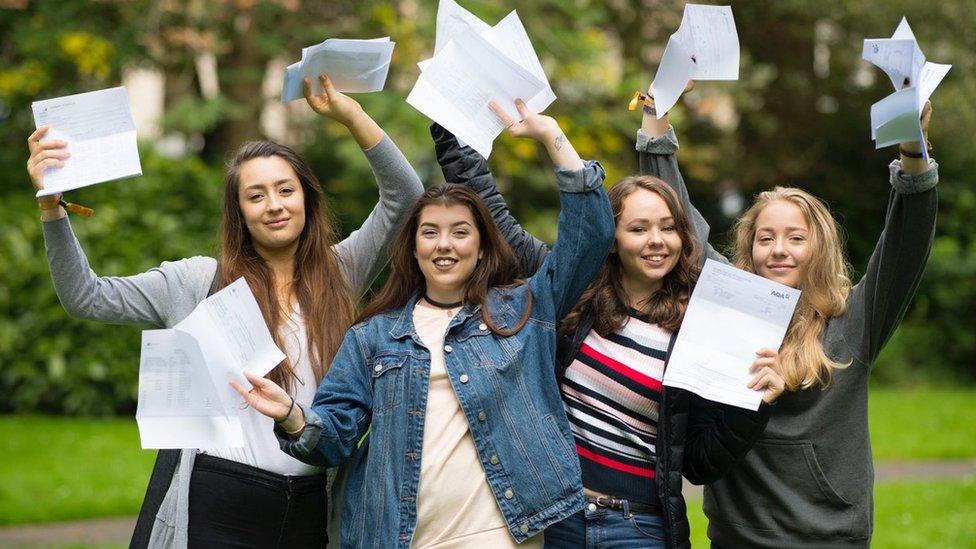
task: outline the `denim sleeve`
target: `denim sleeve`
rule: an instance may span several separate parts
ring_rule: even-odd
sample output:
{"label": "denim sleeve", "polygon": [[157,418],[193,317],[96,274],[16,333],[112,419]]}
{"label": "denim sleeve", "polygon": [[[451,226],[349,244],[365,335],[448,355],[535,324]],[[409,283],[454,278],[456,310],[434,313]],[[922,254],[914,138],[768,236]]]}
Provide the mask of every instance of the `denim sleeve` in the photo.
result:
{"label": "denim sleeve", "polygon": [[524,230],[511,213],[492,176],[486,159],[469,146],[461,145],[452,133],[435,123],[429,129],[434,140],[437,160],[441,168],[446,182],[466,185],[477,193],[485,203],[499,229],[515,253],[522,273],[529,277],[537,271],[549,252],[548,246],[543,242]]}
{"label": "denim sleeve", "polygon": [[354,451],[358,442],[365,433],[371,421],[372,397],[371,377],[367,372],[367,357],[365,340],[355,328],[348,331],[327,374],[320,384],[310,407],[301,406],[306,419],[305,429],[297,439],[293,439],[276,426],[275,433],[282,451],[299,460],[312,465],[333,467],[338,465]]}
{"label": "denim sleeve", "polygon": [[597,161],[588,161],[581,170],[568,170],[556,167],[557,185],[560,191],[561,210],[559,216],[556,242],[537,273],[530,278],[530,285],[534,295],[551,298],[555,315],[554,322],[561,320],[574,306],[582,293],[599,270],[614,240],[614,222],[609,201],[603,186],[605,171]]}
{"label": "denim sleeve", "polygon": [[928,171],[915,175],[902,173],[900,163],[897,159],[889,166],[891,186],[885,225],[869,261],[865,274],[851,292],[843,318],[845,339],[851,347],[851,351],[862,363],[871,364],[900,323],[919,284],[933,244],[938,202],[936,186],[938,181],[938,165],[932,160]]}
{"label": "denim sleeve", "polygon": [[725,263],[729,263],[728,259],[712,247],[708,241],[710,230],[709,224],[691,202],[689,193],[680,171],[676,158],[676,153],[679,147],[677,139],[673,126],[669,126],[667,131],[664,135],[657,137],[651,137],[638,130],[636,142],[636,148],[638,152],[639,170],[641,175],[649,175],[661,179],[675,190],[688,217],[693,230],[701,243],[704,251],[704,258],[710,258]]}

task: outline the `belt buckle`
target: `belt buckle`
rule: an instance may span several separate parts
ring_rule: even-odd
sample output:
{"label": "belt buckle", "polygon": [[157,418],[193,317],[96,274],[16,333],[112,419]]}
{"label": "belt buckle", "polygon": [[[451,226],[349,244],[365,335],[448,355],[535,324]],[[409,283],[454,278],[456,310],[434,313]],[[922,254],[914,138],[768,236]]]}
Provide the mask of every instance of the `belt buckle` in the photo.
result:
{"label": "belt buckle", "polygon": [[598,506],[610,509],[614,509],[618,504],[616,499],[608,496],[598,496],[596,499],[596,503]]}

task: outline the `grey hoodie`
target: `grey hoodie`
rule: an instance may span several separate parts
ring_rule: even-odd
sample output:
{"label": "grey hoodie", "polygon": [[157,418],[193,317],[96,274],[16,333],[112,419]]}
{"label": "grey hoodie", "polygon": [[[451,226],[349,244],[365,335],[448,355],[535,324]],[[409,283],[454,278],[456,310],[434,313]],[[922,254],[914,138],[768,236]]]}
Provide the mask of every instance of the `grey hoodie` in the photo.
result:
{"label": "grey hoodie", "polygon": [[[898,159],[889,165],[890,192],[885,226],[863,276],[848,295],[845,313],[830,320],[821,340],[828,358],[851,366],[835,371],[833,386],[826,389],[812,388],[782,395],[774,407],[765,432],[749,453],[720,480],[705,487],[704,510],[709,519],[708,537],[723,548],[759,547],[778,548],[832,548],[869,547],[872,531],[874,474],[867,420],[868,383],[871,366],[901,320],[921,278],[933,240],[937,208],[938,165],[932,160],[928,171],[912,176],[902,173]],[[651,138],[639,132],[637,145],[641,172],[660,177],[677,190],[698,235],[707,243],[708,225],[691,203],[676,161],[677,140],[671,127],[663,137]],[[725,259],[709,247],[708,257]]]}

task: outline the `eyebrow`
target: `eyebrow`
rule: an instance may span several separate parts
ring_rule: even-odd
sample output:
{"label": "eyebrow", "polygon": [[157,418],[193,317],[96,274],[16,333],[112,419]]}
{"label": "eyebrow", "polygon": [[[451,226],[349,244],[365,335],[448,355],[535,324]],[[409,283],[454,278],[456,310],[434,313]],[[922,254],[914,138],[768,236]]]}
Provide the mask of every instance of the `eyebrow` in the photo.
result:
{"label": "eyebrow", "polygon": [[[629,221],[629,223],[641,222],[642,223],[648,223],[652,221],[647,218],[637,218]],[[674,220],[673,216],[666,216],[668,217],[663,217],[659,219],[660,222],[664,222],[669,221],[673,222]]]}
{"label": "eyebrow", "polygon": [[[284,178],[274,181],[271,185],[272,187],[276,187],[283,184],[294,182],[293,178]],[[266,185],[263,183],[256,183],[248,186],[244,190],[246,191],[258,188],[262,188]]]}
{"label": "eyebrow", "polygon": [[[788,232],[798,231],[809,232],[809,228],[799,227],[787,227],[786,230]],[[756,233],[765,231],[768,232],[774,232],[774,229],[766,227],[760,227],[756,229]]]}
{"label": "eyebrow", "polygon": [[[451,227],[456,227],[462,225],[474,226],[470,222],[466,221],[459,221],[452,224],[451,223]],[[424,226],[438,227],[439,225],[435,223],[427,221],[429,222],[422,222],[420,225],[421,227]]]}

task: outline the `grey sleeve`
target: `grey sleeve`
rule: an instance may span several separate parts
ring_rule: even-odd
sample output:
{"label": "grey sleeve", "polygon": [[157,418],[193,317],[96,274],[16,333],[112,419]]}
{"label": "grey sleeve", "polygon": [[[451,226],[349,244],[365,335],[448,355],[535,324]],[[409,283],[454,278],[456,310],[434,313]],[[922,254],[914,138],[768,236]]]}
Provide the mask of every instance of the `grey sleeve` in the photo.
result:
{"label": "grey sleeve", "polygon": [[164,262],[158,267],[133,276],[98,276],[90,267],[86,255],[72,230],[69,219],[65,217],[54,221],[43,222],[46,253],[56,292],[67,313],[74,317],[112,323],[150,323],[160,326],[170,326],[176,323],[198,303],[205,298],[216,269],[216,260],[208,257],[195,257],[174,262]]}
{"label": "grey sleeve", "polygon": [[712,247],[708,241],[710,230],[709,224],[691,202],[689,194],[676,160],[676,153],[679,147],[677,138],[673,126],[669,126],[667,131],[664,135],[657,137],[650,137],[638,129],[636,143],[636,148],[638,152],[639,170],[640,174],[657,177],[671,186],[677,193],[694,231],[702,245],[705,253],[705,257],[725,263],[729,263],[728,259]]}
{"label": "grey sleeve", "polygon": [[388,136],[384,135],[378,144],[364,151],[372,170],[380,192],[379,200],[360,228],[354,231],[345,239],[336,245],[335,250],[348,285],[355,296],[361,295],[376,274],[381,270],[387,259],[387,246],[424,189],[419,177],[401,152]]}
{"label": "grey sleeve", "polygon": [[928,171],[915,175],[902,174],[900,161],[896,160],[889,165],[891,186],[885,225],[870,259],[864,276],[851,291],[843,319],[843,332],[852,352],[862,363],[871,364],[895,330],[903,317],[920,282],[933,243],[938,203],[936,186],[938,182],[938,165],[932,160]]}

